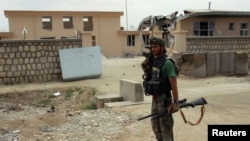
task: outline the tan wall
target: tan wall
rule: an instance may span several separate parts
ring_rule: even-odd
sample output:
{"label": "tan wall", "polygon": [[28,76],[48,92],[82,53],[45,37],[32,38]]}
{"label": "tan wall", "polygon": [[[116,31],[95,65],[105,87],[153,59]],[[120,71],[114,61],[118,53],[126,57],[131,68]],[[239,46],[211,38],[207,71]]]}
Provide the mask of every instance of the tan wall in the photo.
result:
{"label": "tan wall", "polygon": [[[123,56],[123,38],[127,37],[124,35],[119,35],[117,31],[120,31],[120,18],[123,14],[123,12],[76,12],[68,11],[70,12],[64,11],[65,12],[59,11],[5,11],[5,15],[8,17],[9,21],[10,32],[13,32],[13,37],[8,39],[14,39],[23,40],[24,36],[22,32],[24,25],[28,32],[25,36],[25,39],[29,40],[32,39],[39,39],[42,37],[54,37],[59,40],[62,36],[67,37],[76,38],[76,32],[78,29],[82,36],[82,40],[83,46],[92,46],[92,36],[96,37],[95,38],[95,45],[101,46],[101,51],[105,56],[110,57],[119,57]],[[92,16],[93,20],[93,31],[83,31],[83,16]],[[52,30],[46,30],[42,29],[42,16],[52,16]],[[64,29],[62,20],[63,16],[73,16],[73,22],[74,28],[70,29]]]}
{"label": "tan wall", "polygon": [[[199,22],[203,21],[210,22],[214,22],[215,24],[213,37],[224,37],[228,38],[233,37],[240,37],[240,24],[243,23],[250,23],[250,18],[245,17],[216,17],[212,16],[214,17],[190,17],[176,22],[175,24],[175,28],[171,31],[175,37],[175,42],[174,47],[176,52],[184,52],[188,50],[187,47],[189,43],[189,42],[186,41],[186,38],[193,36],[194,22]],[[229,31],[229,23],[234,23],[234,29],[233,31]],[[248,30],[248,37],[250,32]]]}
{"label": "tan wall", "polygon": [[117,32],[118,31],[120,30],[120,20],[116,20],[120,18],[118,17],[110,17],[106,16],[108,17],[99,17],[98,22],[96,25],[97,29],[94,33],[98,40],[97,44],[100,45],[102,53],[106,55],[104,56],[122,56],[121,51],[122,53],[121,43],[122,37],[119,36]]}
{"label": "tan wall", "polygon": [[5,40],[9,39],[13,37],[13,33],[11,32],[0,32],[0,40]]}
{"label": "tan wall", "polygon": [[178,52],[178,53],[182,52],[186,52],[187,48],[186,50],[187,42],[186,43],[187,34],[186,36],[187,32],[187,31],[180,30],[178,31],[173,32],[174,38],[174,48],[173,52]]}
{"label": "tan wall", "polygon": [[[89,15],[83,12],[81,13],[64,12],[60,13],[53,13],[41,12],[39,13],[33,12],[33,16],[27,13],[19,14],[10,14],[8,15],[10,31],[14,31],[15,35],[13,38],[14,39],[18,38],[22,39],[22,37],[21,33],[23,29],[24,25],[28,31],[27,35],[27,39],[31,38],[35,38],[39,39],[40,37],[49,36],[56,36],[56,38],[61,38],[61,36],[76,36],[75,31],[78,30],[81,32],[85,32],[83,30],[83,16],[92,16],[93,18],[93,23],[94,29],[93,34],[98,34],[96,33],[100,32],[100,27],[104,27],[108,29],[112,26],[111,30],[116,30],[116,31],[120,29],[120,17],[123,13],[117,14],[104,15],[100,14]],[[52,30],[44,30],[42,27],[42,17],[44,16],[52,16]],[[64,29],[63,26],[63,22],[62,20],[63,16],[72,16],[73,18],[73,25],[74,25],[72,29]]]}
{"label": "tan wall", "polygon": [[[250,18],[235,17],[229,18],[231,17],[191,17],[177,22],[175,30],[184,30],[188,31],[188,36],[193,36],[193,27],[194,22],[206,21],[207,22],[213,22],[215,23],[214,36],[240,36],[240,23],[250,23]],[[234,23],[234,31],[229,31],[229,23],[232,22]],[[249,34],[248,35],[249,37]]]}
{"label": "tan wall", "polygon": [[24,34],[23,36],[22,32],[24,28],[25,25],[25,29],[26,28],[28,32],[25,36],[26,36],[26,39],[29,39],[34,38],[34,31],[32,31],[32,30],[37,27],[35,27],[33,26],[34,22],[33,18],[30,16],[25,16],[27,17],[21,16],[12,16],[8,18],[9,22],[9,31],[12,32],[13,32],[13,36],[12,39],[19,40],[25,39],[24,38]]}
{"label": "tan wall", "polygon": [[81,34],[82,44],[83,47],[88,47],[92,46],[91,38],[92,34],[91,33],[87,33],[85,32],[83,33],[79,33]]}
{"label": "tan wall", "polygon": [[24,83],[40,82],[44,82],[58,80],[62,80],[62,73],[60,65],[59,53],[58,49],[74,48],[78,48],[82,46],[80,39],[58,39],[56,40],[20,40],[0,41],[0,84],[4,84],[6,85]]}
{"label": "tan wall", "polygon": [[[122,48],[122,56],[126,55],[127,53],[135,56],[140,55],[141,55],[143,50],[144,50],[144,46],[142,42],[140,37],[140,32],[138,31],[119,31],[118,34],[120,38],[121,36]],[[127,46],[127,35],[135,35],[135,46]],[[148,35],[151,33],[147,31],[143,31],[141,34],[144,35]]]}
{"label": "tan wall", "polygon": [[[92,46],[92,37],[95,37],[95,45],[100,46],[102,54],[108,57],[123,57],[127,53],[134,55],[141,55],[144,47],[141,41],[139,31],[125,31],[121,30],[120,23],[120,17],[124,14],[121,12],[92,12],[52,11],[5,11],[6,18],[8,16],[10,27],[10,32],[13,32],[13,37],[9,39],[14,39],[23,40],[24,36],[22,32],[24,25],[28,32],[25,36],[25,40],[35,39],[39,39],[42,37],[54,37],[59,40],[62,36],[65,37],[76,38],[76,34],[75,32],[79,30],[80,35],[81,33],[82,45],[85,46]],[[83,16],[92,16],[93,20],[93,31],[83,31]],[[42,16],[52,16],[52,30],[44,30],[42,27]],[[74,28],[70,29],[64,29],[62,20],[63,16],[72,16]],[[135,35],[135,46],[127,46],[127,35]],[[154,30],[153,36],[162,38],[162,32],[158,31],[158,26],[156,26]],[[148,31],[142,34],[151,34]]]}

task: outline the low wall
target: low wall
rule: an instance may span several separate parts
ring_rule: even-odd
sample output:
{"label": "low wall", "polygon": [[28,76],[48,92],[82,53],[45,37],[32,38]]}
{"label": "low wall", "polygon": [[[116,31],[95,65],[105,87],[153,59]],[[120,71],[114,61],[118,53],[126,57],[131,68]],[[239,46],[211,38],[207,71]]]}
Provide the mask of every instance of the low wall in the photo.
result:
{"label": "low wall", "polygon": [[186,53],[176,54],[173,56],[175,59],[180,68],[182,74],[189,76],[200,77],[204,77],[216,75],[248,75],[249,69],[248,53],[244,52],[226,51],[224,52],[218,52],[198,53]]}
{"label": "low wall", "polygon": [[59,49],[73,48],[77,48],[82,47],[82,40],[78,39],[57,39],[53,40],[16,40],[0,41],[0,84],[17,84],[25,82],[25,83],[38,82],[43,82],[55,80],[61,80],[62,78],[60,63],[59,54]]}
{"label": "low wall", "polygon": [[[186,40],[187,40],[186,47],[186,52],[197,53],[219,52],[232,51],[238,52],[239,51],[248,53],[248,62],[250,62],[250,37],[187,37]],[[250,63],[248,67],[250,68]]]}

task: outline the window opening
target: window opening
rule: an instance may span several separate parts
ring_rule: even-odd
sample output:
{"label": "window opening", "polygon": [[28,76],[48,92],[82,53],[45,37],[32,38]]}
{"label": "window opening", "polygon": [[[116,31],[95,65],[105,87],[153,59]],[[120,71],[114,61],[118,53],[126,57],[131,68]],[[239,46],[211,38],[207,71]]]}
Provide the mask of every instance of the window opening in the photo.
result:
{"label": "window opening", "polygon": [[247,36],[248,34],[248,23],[241,23],[240,27],[241,27],[240,31],[240,35],[243,36]]}
{"label": "window opening", "polygon": [[135,35],[127,35],[127,46],[135,46]]}
{"label": "window opening", "polygon": [[42,29],[52,29],[52,17],[48,16],[44,16],[43,18],[42,16]]}
{"label": "window opening", "polygon": [[68,29],[73,28],[73,22],[72,17],[66,16],[64,16],[63,19],[63,25],[65,29]]}
{"label": "window opening", "polygon": [[213,36],[214,30],[214,22],[195,22],[194,25],[194,30],[193,32],[194,36]]}
{"label": "window opening", "polygon": [[92,17],[86,16],[88,17],[83,17],[83,30],[86,31],[93,31],[93,22]]}
{"label": "window opening", "polygon": [[229,31],[233,31],[234,29],[234,23],[229,23]]}

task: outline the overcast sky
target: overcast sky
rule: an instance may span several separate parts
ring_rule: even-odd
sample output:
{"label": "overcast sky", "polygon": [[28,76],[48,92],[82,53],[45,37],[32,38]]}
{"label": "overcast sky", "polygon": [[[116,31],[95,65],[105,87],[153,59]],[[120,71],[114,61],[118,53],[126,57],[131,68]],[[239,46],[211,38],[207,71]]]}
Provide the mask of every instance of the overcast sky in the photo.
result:
{"label": "overcast sky", "polygon": [[[8,23],[8,19],[4,16],[4,10],[39,10],[44,11],[48,10],[69,11],[115,11],[124,12],[124,16],[121,17],[121,26],[130,28],[131,27],[137,28],[141,20],[146,17],[152,15],[167,15],[179,10],[179,14],[185,9],[208,9],[209,5],[209,2],[211,2],[211,9],[213,10],[246,11],[250,11],[250,0],[0,0],[0,32],[5,31],[9,31]],[[128,20],[126,20],[126,12],[128,15]],[[127,4],[127,10],[125,9]]]}

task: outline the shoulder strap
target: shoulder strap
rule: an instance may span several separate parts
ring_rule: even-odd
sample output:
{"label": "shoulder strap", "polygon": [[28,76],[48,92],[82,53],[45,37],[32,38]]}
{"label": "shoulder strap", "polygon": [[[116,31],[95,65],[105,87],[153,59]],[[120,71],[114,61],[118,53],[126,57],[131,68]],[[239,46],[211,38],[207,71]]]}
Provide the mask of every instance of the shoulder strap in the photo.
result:
{"label": "shoulder strap", "polygon": [[198,125],[200,123],[203,117],[205,111],[205,107],[203,104],[201,108],[201,113],[200,117],[197,121],[196,123],[193,123],[189,121],[187,121],[183,112],[180,108],[180,111],[181,115],[185,123],[186,124],[193,125],[191,126]]}
{"label": "shoulder strap", "polygon": [[167,60],[166,58],[165,60],[161,65],[160,69],[158,70],[160,70],[159,74],[161,79],[163,77],[162,73],[163,73],[162,69],[163,70],[164,63],[165,64]]}
{"label": "shoulder strap", "polygon": [[180,68],[178,67],[173,59],[174,58],[167,57],[166,60],[169,60],[174,64],[175,68],[175,72],[177,76],[179,76],[180,70]]}
{"label": "shoulder strap", "polygon": [[167,57],[166,60],[170,60],[175,66],[175,60],[174,62],[173,58]]}

